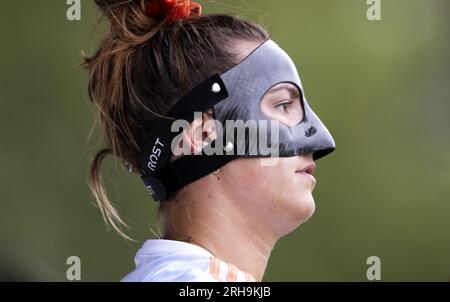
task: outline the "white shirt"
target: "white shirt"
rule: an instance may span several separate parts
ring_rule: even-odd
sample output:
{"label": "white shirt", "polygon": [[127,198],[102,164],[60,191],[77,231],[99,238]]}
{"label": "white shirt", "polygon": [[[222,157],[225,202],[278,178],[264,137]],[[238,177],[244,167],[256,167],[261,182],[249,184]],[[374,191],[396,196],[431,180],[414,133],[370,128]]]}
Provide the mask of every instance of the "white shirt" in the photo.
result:
{"label": "white shirt", "polygon": [[158,239],[146,241],[136,254],[135,259],[136,269],[123,278],[121,282],[226,282],[253,282],[256,280],[249,274],[241,271],[235,266],[224,262],[217,258],[208,251],[196,245],[179,241]]}

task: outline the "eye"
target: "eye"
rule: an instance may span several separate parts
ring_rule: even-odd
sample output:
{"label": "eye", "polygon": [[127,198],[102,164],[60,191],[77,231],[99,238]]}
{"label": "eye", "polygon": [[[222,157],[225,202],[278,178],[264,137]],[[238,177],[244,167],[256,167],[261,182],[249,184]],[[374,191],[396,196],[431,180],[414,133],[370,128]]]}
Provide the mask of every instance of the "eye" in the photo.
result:
{"label": "eye", "polygon": [[264,115],[273,120],[277,120],[282,124],[288,127],[293,127],[299,124],[302,120],[304,116],[301,91],[295,85],[288,83],[282,83],[273,87],[266,93],[261,101],[261,110]]}
{"label": "eye", "polygon": [[289,114],[287,113],[289,113],[293,103],[293,101],[286,100],[288,101],[283,101],[275,106],[276,109],[281,112]]}

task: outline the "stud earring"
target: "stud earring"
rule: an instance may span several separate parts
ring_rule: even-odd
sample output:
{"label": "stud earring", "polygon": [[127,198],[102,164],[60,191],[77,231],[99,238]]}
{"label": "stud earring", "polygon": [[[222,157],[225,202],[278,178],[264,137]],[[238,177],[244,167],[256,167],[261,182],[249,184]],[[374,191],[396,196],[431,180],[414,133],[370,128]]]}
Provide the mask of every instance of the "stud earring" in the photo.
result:
{"label": "stud earring", "polygon": [[217,170],[213,172],[213,175],[217,176],[218,174],[219,176],[220,170],[221,169],[217,169]]}

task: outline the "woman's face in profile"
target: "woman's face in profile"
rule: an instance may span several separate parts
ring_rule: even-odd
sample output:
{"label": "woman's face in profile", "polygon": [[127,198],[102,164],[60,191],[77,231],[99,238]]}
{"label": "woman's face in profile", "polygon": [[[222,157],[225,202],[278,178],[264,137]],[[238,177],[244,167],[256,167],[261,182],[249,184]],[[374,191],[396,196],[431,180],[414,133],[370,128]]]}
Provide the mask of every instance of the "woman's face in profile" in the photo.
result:
{"label": "woman's face in profile", "polygon": [[[222,179],[230,194],[236,194],[235,199],[242,211],[263,224],[261,227],[269,227],[274,236],[282,236],[288,233],[310,218],[314,212],[315,206],[312,194],[316,181],[312,175],[315,168],[312,154],[292,157],[277,158],[268,165],[260,162],[265,159],[253,158],[237,159],[222,168]],[[268,91],[261,102],[261,111],[269,118],[289,127],[293,127],[302,121],[304,113],[300,93],[295,85],[288,83],[283,83],[275,86]]]}
{"label": "woman's face in profile", "polygon": [[[300,156],[273,158],[269,159],[257,158],[245,158],[235,159],[220,169],[220,185],[225,194],[236,202],[236,215],[243,215],[242,219],[253,219],[252,225],[259,225],[278,238],[290,232],[311,217],[315,209],[314,200],[312,194],[316,181],[312,174],[315,168],[312,154]],[[260,103],[261,112],[269,119],[291,128],[297,126],[303,119],[304,113],[302,96],[296,85],[286,82],[274,86],[265,94]],[[244,58],[256,48],[259,43],[240,43],[240,59]],[[213,118],[213,112],[203,117],[203,122]],[[198,137],[203,137],[201,127],[192,127],[201,131]],[[189,129],[186,133],[192,133]],[[203,147],[199,145],[198,150]],[[216,138],[213,134],[212,139]]]}

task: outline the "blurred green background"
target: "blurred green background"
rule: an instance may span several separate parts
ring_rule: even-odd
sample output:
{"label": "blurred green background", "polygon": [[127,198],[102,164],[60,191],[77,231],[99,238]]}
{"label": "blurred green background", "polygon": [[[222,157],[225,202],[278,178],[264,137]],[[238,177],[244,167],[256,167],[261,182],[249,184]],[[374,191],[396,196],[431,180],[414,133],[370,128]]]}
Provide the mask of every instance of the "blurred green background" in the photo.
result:
{"label": "blurred green background", "polygon": [[[366,281],[367,257],[374,255],[381,258],[381,276],[383,281],[450,281],[450,101],[450,0],[382,0],[382,21],[369,22],[366,17],[367,5],[365,0],[289,1],[245,0],[202,1],[206,12],[236,13],[259,22],[268,28],[274,38],[292,57],[299,68],[309,102],[333,134],[339,148],[334,154],[318,162],[315,215],[310,221],[279,242],[274,251],[265,276],[265,281]],[[134,268],[133,256],[143,241],[153,237],[150,229],[156,226],[156,204],[152,203],[139,177],[128,173],[110,158],[102,168],[110,196],[134,230],[129,233],[139,243],[128,243],[106,228],[88,190],[85,180],[92,154],[103,145],[98,132],[87,142],[95,111],[86,98],[87,75],[80,68],[82,48],[91,54],[105,29],[101,26],[92,34],[100,15],[90,0],[82,0],[82,20],[69,22],[66,18],[67,1],[59,0],[2,1],[0,12],[1,51],[0,78],[0,279],[66,281],[66,258],[75,254],[82,259],[82,281],[117,281]]]}

